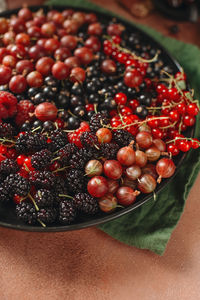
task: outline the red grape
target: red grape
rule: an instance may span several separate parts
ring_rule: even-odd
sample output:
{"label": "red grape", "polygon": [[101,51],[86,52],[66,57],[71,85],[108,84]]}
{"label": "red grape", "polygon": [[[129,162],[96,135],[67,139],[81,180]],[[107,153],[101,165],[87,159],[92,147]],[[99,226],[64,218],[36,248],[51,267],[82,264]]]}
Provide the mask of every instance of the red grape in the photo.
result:
{"label": "red grape", "polygon": [[46,37],[50,37],[54,35],[56,31],[56,26],[52,23],[48,22],[50,23],[45,23],[41,26],[41,30],[42,34]]}
{"label": "red grape", "polygon": [[168,178],[172,176],[174,174],[176,167],[174,163],[171,159],[167,158],[163,158],[159,160],[156,165],[156,170],[159,176],[160,177],[164,178]]}
{"label": "red grape", "polygon": [[88,23],[95,23],[97,20],[97,16],[93,13],[87,13],[85,16],[85,21]]}
{"label": "red grape", "polygon": [[145,152],[147,156],[149,162],[150,160],[150,162],[157,161],[159,159],[160,155],[160,151],[156,146],[152,146],[145,151]]}
{"label": "red grape", "polygon": [[124,83],[129,87],[133,88],[137,87],[142,83],[143,79],[140,73],[140,72],[135,69],[134,69],[127,71],[124,76]]}
{"label": "red grape", "polygon": [[103,212],[108,213],[112,212],[117,206],[117,199],[113,194],[109,193],[99,199],[98,202],[100,208]]}
{"label": "red grape", "polygon": [[32,71],[32,72],[28,74],[26,80],[27,78],[27,82],[30,87],[40,87],[43,83],[43,78],[40,72],[36,71]]}
{"label": "red grape", "polygon": [[135,153],[135,162],[138,166],[143,167],[147,164],[147,156],[144,152],[140,150],[136,150]]}
{"label": "red grape", "polygon": [[75,68],[80,66],[80,62],[78,58],[75,56],[70,56],[72,57],[68,57],[67,60],[66,58],[64,62],[70,69]]}
{"label": "red grape", "polygon": [[33,45],[35,46],[30,47],[28,51],[29,57],[34,60],[38,60],[39,58],[44,57],[46,53],[45,54],[45,49],[42,47],[38,45]]}
{"label": "red grape", "polygon": [[162,152],[166,151],[166,145],[164,141],[160,139],[154,139],[153,142],[154,145]]}
{"label": "red grape", "polygon": [[27,82],[24,76],[22,75],[15,75],[17,76],[13,76],[9,82],[9,88],[13,93],[18,94],[22,93],[26,90],[27,86]]}
{"label": "red grape", "polygon": [[102,33],[102,27],[100,23],[98,22],[94,23],[93,23],[88,26],[88,32],[86,32],[90,35],[101,35]]}
{"label": "red grape", "polygon": [[137,187],[137,180],[133,180],[128,178],[129,177],[125,177],[124,179],[123,177],[122,184],[120,185],[124,186],[131,187],[129,188],[136,189]]}
{"label": "red grape", "polygon": [[52,69],[52,73],[54,77],[60,80],[64,80],[65,79],[69,76],[70,70],[68,66],[63,62],[59,61],[58,61],[53,65]]}
{"label": "red grape", "polygon": [[56,119],[58,110],[54,104],[47,102],[45,102],[38,105],[35,110],[35,115],[39,120],[44,121],[54,120]]}
{"label": "red grape", "polygon": [[85,22],[85,13],[81,12],[77,11],[79,12],[75,12],[72,16],[72,20],[75,20],[80,26],[84,24]]}
{"label": "red grape", "polygon": [[144,167],[142,169],[142,174],[148,174],[155,178],[156,180],[158,176],[158,175],[156,171],[156,166],[153,164],[150,163],[148,164]]}
{"label": "red grape", "polygon": [[25,46],[29,46],[30,42],[30,36],[28,34],[24,33],[20,33],[16,35],[15,42],[21,44]]}
{"label": "red grape", "polygon": [[94,36],[90,36],[85,42],[85,46],[91,49],[94,53],[100,51],[101,47],[101,43],[99,39],[98,38]]}
{"label": "red grape", "polygon": [[124,206],[128,206],[135,202],[137,194],[139,193],[135,191],[131,188],[126,186],[121,186],[123,187],[120,187],[117,191],[116,195],[118,200],[118,203]]}
{"label": "red grape", "polygon": [[30,26],[29,28],[28,26],[27,32],[30,37],[36,39],[40,38],[42,36],[40,27],[36,26]]}
{"label": "red grape", "polygon": [[99,160],[92,160],[88,161],[88,162],[85,167],[85,174],[89,177],[98,176],[96,175],[101,175],[103,171],[103,166]]}
{"label": "red grape", "polygon": [[126,167],[125,173],[129,179],[134,180],[136,180],[139,176],[140,178],[140,176],[142,172],[140,167],[136,165],[133,165],[131,166],[127,168]]}
{"label": "red grape", "polygon": [[45,50],[50,53],[52,54],[54,51],[60,47],[60,41],[59,43],[58,39],[54,38],[51,38],[47,39],[44,45]]}
{"label": "red grape", "polygon": [[70,20],[68,19],[64,21],[63,26],[65,29],[67,34],[76,34],[79,28],[79,23],[75,20],[70,19],[72,20]]}
{"label": "red grape", "polygon": [[149,132],[143,131],[139,132],[136,136],[136,141],[138,145],[142,148],[146,149],[150,147],[151,146],[153,141],[152,136]]}
{"label": "red grape", "polygon": [[101,128],[97,130],[96,135],[98,139],[99,143],[108,143],[110,142],[112,138],[112,134],[111,130],[110,130],[107,128]]}
{"label": "red grape", "polygon": [[87,189],[90,195],[91,195],[98,198],[103,197],[106,193],[107,195],[108,189],[108,185],[107,181],[104,177],[100,176],[96,176],[92,178],[91,178],[89,182],[88,181]]}
{"label": "red grape", "polygon": [[107,28],[107,31],[108,35],[114,36],[118,35],[116,36],[121,36],[122,33],[124,29],[125,29],[123,25],[114,23],[110,24]]}
{"label": "red grape", "polygon": [[93,54],[91,50],[89,48],[85,47],[80,47],[82,48],[78,48],[74,51],[74,55],[79,58],[80,62],[85,65],[89,64],[93,59]]}
{"label": "red grape", "polygon": [[148,174],[143,174],[138,180],[138,187],[141,192],[147,194],[145,193],[150,193],[154,191],[156,187],[156,181],[153,176],[152,176]]}
{"label": "red grape", "polygon": [[66,35],[62,37],[60,41],[61,42],[61,46],[64,47],[65,47],[71,50],[75,49],[77,45],[77,37],[76,37],[72,35]]}
{"label": "red grape", "polygon": [[2,61],[2,64],[5,66],[9,67],[13,69],[15,66],[17,61],[15,57],[11,55],[8,55],[4,56],[4,57]]}
{"label": "red grape", "polygon": [[41,58],[37,61],[36,66],[35,65],[37,71],[41,73],[44,76],[46,76],[50,74],[51,73],[51,69],[54,63],[54,60],[50,57],[43,57]]}
{"label": "red grape", "polygon": [[6,45],[12,44],[14,43],[16,34],[12,31],[10,31],[6,32],[3,36],[3,43]]}
{"label": "red grape", "polygon": [[117,160],[123,165],[127,166],[131,166],[135,161],[135,151],[129,146],[125,146],[127,147],[124,147],[120,149],[119,150],[117,154]]}
{"label": "red grape", "polygon": [[34,70],[34,66],[32,62],[28,60],[22,60],[18,61],[16,65],[16,69],[17,73],[23,74],[25,75],[33,71]]}
{"label": "red grape", "polygon": [[105,59],[107,60],[103,60],[101,64],[101,68],[102,72],[106,73],[107,74],[115,74],[117,70],[117,68],[116,64],[113,60],[109,59]]}
{"label": "red grape", "polygon": [[85,71],[84,69],[79,67],[76,67],[72,69],[70,75],[70,81],[75,82],[83,83],[86,77]]}
{"label": "red grape", "polygon": [[109,179],[107,179],[108,187],[108,193],[115,194],[118,188],[119,188],[119,184],[117,180]]}
{"label": "red grape", "polygon": [[30,9],[26,7],[24,7],[20,9],[18,13],[18,17],[21,19],[25,20],[23,21],[27,21],[31,19],[32,19],[32,13]]}
{"label": "red grape", "polygon": [[5,18],[0,18],[0,34],[3,34],[7,32],[8,30],[8,20]]}
{"label": "red grape", "polygon": [[122,168],[121,164],[116,160],[106,160],[104,163],[103,168],[104,166],[104,173],[107,177],[115,180],[120,178],[122,174],[123,169]]}
{"label": "red grape", "polygon": [[56,51],[54,53],[54,58],[57,60],[63,61],[72,55],[71,54],[71,53],[69,49],[67,48],[63,48],[65,47],[56,49]]}
{"label": "red grape", "polygon": [[8,83],[11,78],[12,74],[12,69],[9,67],[2,65],[0,65],[0,85],[4,85]]}

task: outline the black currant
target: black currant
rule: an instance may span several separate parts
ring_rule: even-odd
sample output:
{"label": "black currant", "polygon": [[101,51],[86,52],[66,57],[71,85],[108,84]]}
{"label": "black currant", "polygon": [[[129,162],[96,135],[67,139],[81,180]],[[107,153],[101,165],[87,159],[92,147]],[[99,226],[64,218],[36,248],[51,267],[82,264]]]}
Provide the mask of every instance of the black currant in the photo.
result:
{"label": "black currant", "polygon": [[79,128],[80,124],[80,121],[78,117],[71,116],[70,118],[69,116],[68,123],[67,121],[68,125],[67,128],[69,129],[73,129],[71,130]]}
{"label": "black currant", "polygon": [[137,107],[135,111],[136,115],[137,115],[141,118],[146,118],[148,114],[148,111],[144,105],[141,105]]}
{"label": "black currant", "polygon": [[86,110],[84,106],[77,106],[73,111],[74,115],[75,115],[81,118],[85,118],[84,117],[86,114]]}

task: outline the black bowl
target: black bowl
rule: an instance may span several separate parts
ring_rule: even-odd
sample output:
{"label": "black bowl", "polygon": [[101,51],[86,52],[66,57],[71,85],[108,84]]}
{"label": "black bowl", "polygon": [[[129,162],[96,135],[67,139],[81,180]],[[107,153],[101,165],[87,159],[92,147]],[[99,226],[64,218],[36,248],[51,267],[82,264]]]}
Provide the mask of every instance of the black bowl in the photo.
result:
{"label": "black bowl", "polygon": [[[76,223],[64,226],[58,225],[54,225],[46,227],[42,227],[41,225],[31,226],[25,224],[21,222],[16,218],[15,209],[15,205],[10,203],[5,205],[1,205],[0,210],[0,226],[20,230],[36,232],[53,232],[66,231],[77,230],[97,225],[113,220],[130,212],[134,210],[148,201],[152,198],[152,194],[147,195],[142,195],[138,197],[136,202],[128,207],[123,209],[116,210],[115,212],[106,215],[102,212],[92,217],[86,217],[79,219]],[[152,38],[132,24],[121,19],[117,17],[120,23],[124,24],[128,33],[132,33],[134,32],[139,34],[145,44],[149,44],[154,48],[160,50],[160,56],[164,62],[164,64],[168,66],[172,69],[173,73],[180,71],[180,66],[176,60],[172,58],[170,54],[157,42]],[[155,191],[156,194],[160,192],[173,178],[178,171],[185,158],[186,154],[181,154],[175,158],[175,163],[177,167],[175,173],[172,177],[168,179],[164,179],[158,186]],[[97,11],[86,9],[80,8],[81,11],[90,12],[94,12],[98,15],[99,20],[103,22],[112,20],[113,16],[107,13],[101,13]],[[17,13],[19,9],[14,9],[16,10],[11,10],[0,13],[0,17],[8,17],[12,15]],[[61,6],[51,6],[50,9],[56,9],[60,11],[71,7]],[[41,6],[33,6],[29,8],[33,11],[36,11],[41,8]],[[188,137],[193,135],[193,129],[187,132]],[[42,6],[45,12],[49,11],[49,6]]]}

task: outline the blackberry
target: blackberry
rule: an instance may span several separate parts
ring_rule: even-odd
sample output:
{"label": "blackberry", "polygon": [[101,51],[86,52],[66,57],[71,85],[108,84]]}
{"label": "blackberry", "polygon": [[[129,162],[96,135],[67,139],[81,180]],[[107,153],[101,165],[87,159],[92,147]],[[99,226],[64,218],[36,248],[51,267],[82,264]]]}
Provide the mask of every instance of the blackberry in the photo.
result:
{"label": "blackberry", "polygon": [[5,187],[4,183],[0,185],[0,202],[8,202],[10,200],[9,189]]}
{"label": "blackberry", "polygon": [[93,115],[90,120],[90,127],[91,131],[96,132],[98,129],[103,127],[103,125],[105,125],[109,124],[109,120],[105,114],[97,113]]}
{"label": "blackberry", "polygon": [[101,156],[102,156],[107,159],[116,159],[117,153],[120,148],[121,147],[117,144],[113,143],[106,143],[102,144],[100,148]]}
{"label": "blackberry", "polygon": [[12,196],[15,194],[19,195],[24,197],[25,196],[29,193],[30,187],[30,183],[27,179],[22,177],[18,174],[10,174],[9,177],[8,175],[4,181],[4,185],[5,189],[9,191],[9,195]]}
{"label": "blackberry", "polygon": [[45,149],[42,150],[32,155],[31,159],[31,163],[34,168],[38,170],[41,170],[48,166],[51,162],[53,156],[51,152],[49,150]]}
{"label": "blackberry", "polygon": [[68,175],[66,179],[67,187],[69,191],[73,194],[79,192],[84,191],[84,190],[86,187],[86,180],[84,176],[84,172],[80,170],[76,169],[71,169],[68,173]]}
{"label": "blackberry", "polygon": [[121,147],[123,147],[129,145],[132,140],[134,140],[134,138],[132,134],[125,130],[121,129],[119,130],[113,131],[113,140]]}
{"label": "blackberry", "polygon": [[86,131],[88,132],[83,132],[80,137],[81,144],[86,148],[94,147],[97,143],[98,145],[98,139],[96,135],[97,134],[95,134],[92,132]]}
{"label": "blackberry", "polygon": [[71,159],[69,161],[69,165],[73,168],[80,169],[84,169],[85,164],[90,160],[93,159],[98,158],[100,156],[100,152],[99,154],[94,147],[94,149],[92,148],[87,149],[85,148],[80,148],[76,153],[72,155]]}
{"label": "blackberry", "polygon": [[49,137],[51,139],[51,143],[48,144],[49,150],[53,152],[54,152],[65,146],[68,142],[68,139],[66,134],[63,130],[59,129],[55,129],[57,130],[53,131]]}
{"label": "blackberry", "polygon": [[55,184],[53,188],[54,200],[54,204],[57,205],[63,200],[63,197],[58,196],[61,195],[59,194],[66,195],[68,194],[66,183],[65,180],[61,177],[58,176],[57,175]]}
{"label": "blackberry", "polygon": [[31,203],[23,201],[19,204],[16,205],[16,214],[18,219],[24,222],[30,224],[28,225],[35,224],[37,220],[37,213],[34,205]]}
{"label": "blackberry", "polygon": [[62,164],[67,165],[73,154],[75,154],[79,149],[75,144],[71,143],[67,144],[62,148],[59,150],[58,155],[59,156],[62,163]]}
{"label": "blackberry", "polygon": [[41,189],[37,191],[34,198],[36,203],[39,207],[48,207],[53,206],[54,200],[54,196],[49,190],[43,189]]}
{"label": "blackberry", "polygon": [[38,188],[50,189],[53,188],[53,187],[55,183],[55,175],[52,173],[48,171],[32,171],[34,172],[30,172],[29,179],[32,184]]}
{"label": "blackberry", "polygon": [[46,224],[51,224],[56,221],[58,214],[58,210],[56,208],[52,207],[51,208],[47,207],[48,208],[41,208],[37,213],[37,219],[41,221]]}
{"label": "blackberry", "polygon": [[35,134],[26,132],[26,133],[19,136],[16,141],[15,146],[16,150],[20,153],[26,153],[39,151],[43,149],[47,148],[47,141],[46,137],[40,134],[36,133]]}
{"label": "blackberry", "polygon": [[93,215],[97,213],[98,211],[98,205],[97,200],[88,194],[86,193],[79,193],[74,196],[74,200],[76,207],[79,211],[84,213],[87,214]]}
{"label": "blackberry", "polygon": [[14,136],[15,134],[15,130],[11,124],[7,123],[1,123],[0,126],[0,137],[2,138],[4,137],[9,138]]}
{"label": "blackberry", "polygon": [[70,224],[75,220],[77,213],[75,206],[73,201],[69,200],[65,200],[61,202],[59,206],[59,222],[64,225]]}
{"label": "blackberry", "polygon": [[0,174],[3,174],[1,175],[6,176],[10,174],[14,174],[18,171],[19,167],[15,160],[10,159],[6,159],[0,163]]}

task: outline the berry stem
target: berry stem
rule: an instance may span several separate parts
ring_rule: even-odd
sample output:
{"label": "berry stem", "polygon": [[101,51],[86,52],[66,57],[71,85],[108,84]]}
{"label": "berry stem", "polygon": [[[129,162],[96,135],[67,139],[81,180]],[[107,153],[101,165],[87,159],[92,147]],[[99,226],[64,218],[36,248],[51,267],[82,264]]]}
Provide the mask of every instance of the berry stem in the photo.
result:
{"label": "berry stem", "polygon": [[42,226],[43,227],[45,228],[46,226],[45,222],[44,224],[40,219],[37,219],[37,220]]}
{"label": "berry stem", "polygon": [[65,170],[66,169],[70,167],[71,166],[65,166],[65,167],[54,170],[52,173],[60,172]]}
{"label": "berry stem", "polygon": [[63,194],[59,194],[59,197],[63,197],[71,199],[73,199],[73,197],[68,195]]}
{"label": "berry stem", "polygon": [[39,211],[39,208],[36,203],[34,199],[30,193],[28,195],[29,199],[30,198],[34,205],[37,211]]}

